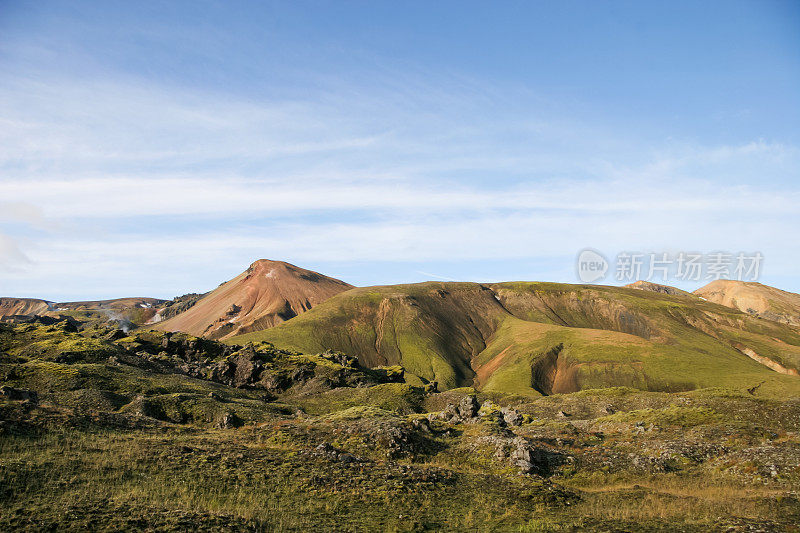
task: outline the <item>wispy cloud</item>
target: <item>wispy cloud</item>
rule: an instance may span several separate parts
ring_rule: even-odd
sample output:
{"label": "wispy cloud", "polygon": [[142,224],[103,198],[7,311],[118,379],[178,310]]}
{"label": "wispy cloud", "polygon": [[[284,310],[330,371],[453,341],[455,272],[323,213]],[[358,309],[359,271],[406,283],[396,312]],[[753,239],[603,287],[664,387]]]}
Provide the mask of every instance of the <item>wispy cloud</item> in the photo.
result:
{"label": "wispy cloud", "polygon": [[[0,291],[19,294],[22,290],[59,291],[68,280],[76,295],[131,291],[140,287],[172,287],[190,269],[198,273],[224,260],[241,266],[258,257],[311,261],[464,261],[532,259],[569,255],[586,245],[601,248],[780,249],[798,225],[800,155],[796,147],[758,139],[739,144],[705,146],[671,141],[645,142],[612,127],[551,114],[546,102],[522,91],[452,78],[425,80],[406,77],[404,86],[377,83],[368,88],[332,84],[303,99],[245,98],[123,80],[33,80],[5,76],[0,93],[0,267],[17,269],[0,280]],[[796,254],[783,252],[778,268],[788,268]]]}
{"label": "wispy cloud", "polygon": [[387,218],[399,210],[427,214],[435,218],[496,211],[583,212],[586,216],[616,212],[631,213],[672,213],[676,214],[705,213],[732,214],[739,210],[748,212],[749,216],[772,214],[794,214],[800,198],[800,191],[784,187],[778,190],[761,191],[749,186],[726,187],[708,180],[690,180],[677,176],[668,180],[664,177],[656,181],[642,181],[634,179],[555,180],[518,184],[424,184],[411,180],[392,182],[365,180],[328,183],[321,179],[301,185],[274,180],[231,178],[99,178],[11,181],[0,182],[0,195],[8,199],[6,217],[12,210],[26,217],[79,220],[85,219],[158,216],[221,216],[233,220],[258,216],[285,216],[288,212],[301,214],[318,211],[376,212]]}
{"label": "wispy cloud", "polygon": [[15,240],[7,235],[0,233],[0,271],[7,273],[21,272],[21,267],[28,267],[31,263],[30,259],[23,253]]}
{"label": "wispy cloud", "polygon": [[453,278],[422,271],[417,270],[415,272],[424,276],[430,279],[434,279],[446,281],[464,281],[462,280]]}

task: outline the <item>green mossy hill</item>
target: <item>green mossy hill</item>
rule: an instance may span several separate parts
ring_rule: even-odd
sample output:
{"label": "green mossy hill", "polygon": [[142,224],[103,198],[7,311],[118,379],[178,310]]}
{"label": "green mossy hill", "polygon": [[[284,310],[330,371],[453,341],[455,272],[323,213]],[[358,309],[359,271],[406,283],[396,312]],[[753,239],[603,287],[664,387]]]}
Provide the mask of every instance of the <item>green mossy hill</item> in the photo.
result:
{"label": "green mossy hill", "polygon": [[230,339],[231,343],[266,340],[281,348],[309,353],[332,349],[357,357],[363,366],[399,364],[406,368],[408,379],[424,384],[436,381],[441,389],[473,386],[483,390],[534,396],[616,386],[655,391],[680,391],[717,386],[741,389],[759,387],[759,394],[778,396],[800,393],[800,377],[791,374],[800,368],[800,333],[796,329],[703,300],[688,293],[666,294],[627,288],[527,282],[489,284],[428,282],[420,284],[352,289],[335,296],[302,315],[276,327]]}
{"label": "green mossy hill", "polygon": [[421,411],[425,394],[422,388],[410,386],[402,383],[388,383],[365,388],[339,388],[308,397],[296,398],[295,402],[307,413],[317,415],[336,413],[349,409],[362,407],[373,408],[407,414]]}
{"label": "green mossy hill", "polygon": [[[603,389],[536,397],[513,396],[462,388],[434,394],[399,383],[352,389],[283,397],[279,402],[250,397],[250,391],[197,381],[215,387],[213,395],[184,391],[140,394],[127,403],[123,394],[93,388],[45,394],[37,401],[24,398],[4,380],[0,393],[0,529],[128,529],[237,531],[246,529],[360,531],[584,531],[791,531],[800,517],[800,503],[795,495],[799,471],[800,401],[768,400],[734,390],[714,389],[676,393],[643,392],[628,388]],[[450,419],[454,406],[470,405],[473,396],[479,410]],[[91,408],[78,409],[78,400]]]}
{"label": "green mossy hill", "polygon": [[14,326],[0,323],[0,352],[15,356],[34,358],[43,360],[64,362],[79,361],[86,363],[96,362],[105,360],[110,356],[120,353],[120,348],[107,340],[80,333],[70,326],[69,322],[64,321],[50,326],[31,324],[26,324]]}
{"label": "green mossy hill", "polygon": [[300,316],[272,329],[235,338],[231,342],[240,343],[252,340],[268,340],[278,346],[309,353],[333,349],[357,356],[363,365],[372,366],[400,364],[410,373],[429,381],[436,381],[444,388],[452,388],[475,378],[469,360],[485,348],[485,342],[505,313],[491,291],[477,284],[465,283],[422,283],[424,284],[352,289],[331,298]]}
{"label": "green mossy hill", "polygon": [[[72,408],[79,413],[110,412],[125,415],[135,414],[167,422],[216,424],[227,417],[230,424],[262,420],[265,413],[295,411],[307,404],[315,413],[324,410],[314,402],[326,403],[337,397],[354,405],[363,403],[410,412],[418,408],[418,396],[424,392],[403,384],[404,369],[398,366],[372,369],[360,367],[357,360],[342,353],[329,351],[314,355],[279,350],[269,343],[261,342],[244,346],[232,346],[187,335],[150,331],[140,331],[121,337],[115,329],[92,328],[77,332],[63,326],[19,325],[0,325],[0,381],[13,388],[35,391],[40,400]],[[287,408],[277,399],[298,398],[297,407]],[[323,395],[328,392],[337,392],[329,397]]]}

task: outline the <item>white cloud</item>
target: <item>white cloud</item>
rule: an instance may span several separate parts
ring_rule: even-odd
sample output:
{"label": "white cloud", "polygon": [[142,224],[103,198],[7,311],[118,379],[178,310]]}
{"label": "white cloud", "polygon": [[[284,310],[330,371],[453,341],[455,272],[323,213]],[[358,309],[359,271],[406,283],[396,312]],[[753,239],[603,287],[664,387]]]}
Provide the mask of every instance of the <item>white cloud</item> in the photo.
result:
{"label": "white cloud", "polygon": [[30,264],[30,260],[20,249],[15,240],[8,236],[0,233],[0,271],[7,273],[13,273],[18,272],[21,268]]}
{"label": "white cloud", "polygon": [[[44,217],[41,209],[32,203],[23,201],[14,202],[4,201],[0,201],[0,222],[21,222],[41,227],[45,225]],[[35,197],[35,195],[18,195],[21,196],[31,196]]]}
{"label": "white cloud", "polygon": [[4,204],[34,216],[61,219],[89,219],[162,215],[177,216],[220,216],[233,220],[244,217],[315,211],[377,211],[385,214],[397,210],[428,212],[431,216],[464,215],[464,211],[518,210],[577,211],[592,213],[625,212],[633,213],[652,212],[680,214],[715,211],[736,217],[740,211],[750,217],[759,214],[794,214],[800,198],[800,191],[785,189],[778,191],[759,191],[747,186],[725,187],[706,181],[674,179],[668,182],[643,183],[637,180],[560,181],[500,186],[493,188],[463,185],[425,185],[412,182],[390,183],[366,180],[337,184],[313,183],[306,186],[269,180],[230,178],[226,179],[158,178],[92,178],[68,180],[33,180],[0,182],[0,195],[12,202]]}
{"label": "white cloud", "polygon": [[798,253],[786,246],[798,224],[800,153],[792,146],[758,140],[730,146],[702,146],[665,142],[663,146],[643,143],[604,128],[546,115],[529,95],[455,80],[440,80],[380,88],[336,87],[302,100],[254,100],[125,82],[54,80],[42,84],[18,79],[0,89],[0,218],[5,236],[0,235],[0,267],[13,268],[0,282],[0,291],[18,293],[25,286],[55,293],[67,284],[91,294],[124,290],[190,277],[193,270],[226,261],[241,267],[259,256],[300,261],[517,260],[569,255],[588,245],[608,251],[623,249],[761,249],[777,269],[795,266]]}

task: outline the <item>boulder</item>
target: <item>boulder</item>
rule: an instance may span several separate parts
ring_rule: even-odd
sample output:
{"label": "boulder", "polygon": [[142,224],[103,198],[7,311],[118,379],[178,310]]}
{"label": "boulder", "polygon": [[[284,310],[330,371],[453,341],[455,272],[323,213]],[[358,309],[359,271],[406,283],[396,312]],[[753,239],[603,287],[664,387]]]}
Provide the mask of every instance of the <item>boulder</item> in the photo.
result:
{"label": "boulder", "polygon": [[234,413],[227,413],[218,420],[217,425],[218,428],[223,429],[237,428],[243,425],[243,421]]}
{"label": "boulder", "polygon": [[112,331],[104,336],[103,338],[106,340],[112,341],[121,339],[127,337],[128,335],[124,330],[117,328]]}
{"label": "boulder", "polygon": [[270,392],[279,393],[285,390],[291,386],[291,381],[288,376],[281,373],[269,373],[261,379],[261,385]]}
{"label": "boulder", "polygon": [[505,423],[511,426],[519,426],[523,424],[524,418],[522,414],[515,410],[510,408],[503,408],[499,410],[501,414]]}
{"label": "boulder", "polygon": [[212,379],[234,387],[243,388],[253,385],[260,380],[263,369],[263,366],[251,344],[240,351],[215,365],[212,371]]}
{"label": "boulder", "polygon": [[338,461],[347,464],[364,462],[363,459],[354,455],[334,447],[330,443],[324,442],[312,450],[309,455],[326,459],[332,461]]}
{"label": "boulder", "polygon": [[520,473],[525,474],[533,474],[541,476],[547,476],[551,475],[554,467],[565,462],[566,458],[562,454],[538,447],[521,437],[517,437],[513,442],[514,448],[509,457],[510,461],[520,469]]}
{"label": "boulder", "polygon": [[502,428],[506,427],[508,424],[500,410],[491,410],[484,415],[484,420],[492,422],[496,424]]}
{"label": "boulder", "polygon": [[476,417],[480,408],[480,404],[474,396],[465,396],[459,403],[457,408],[459,416],[463,419],[470,419]]}
{"label": "boulder", "polygon": [[314,367],[310,365],[300,365],[292,372],[291,376],[291,380],[296,383],[304,382],[308,380],[314,376]]}
{"label": "boulder", "polygon": [[337,351],[329,350],[318,355],[325,359],[336,363],[342,366],[347,367],[358,367],[358,359],[356,358]]}
{"label": "boulder", "polygon": [[0,396],[4,397],[10,400],[23,401],[28,401],[32,403],[38,403],[38,396],[37,392],[26,389],[19,389],[8,386],[2,386],[0,389]]}
{"label": "boulder", "polygon": [[435,418],[451,423],[457,423],[474,421],[478,419],[480,405],[474,396],[465,396],[456,404],[448,404]]}

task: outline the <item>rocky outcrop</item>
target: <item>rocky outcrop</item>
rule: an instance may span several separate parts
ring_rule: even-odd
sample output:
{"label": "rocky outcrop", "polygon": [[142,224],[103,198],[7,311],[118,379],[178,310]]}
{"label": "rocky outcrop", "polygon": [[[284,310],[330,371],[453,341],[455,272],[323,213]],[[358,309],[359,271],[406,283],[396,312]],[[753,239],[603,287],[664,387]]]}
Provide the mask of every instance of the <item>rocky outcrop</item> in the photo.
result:
{"label": "rocky outcrop", "polygon": [[221,429],[229,429],[241,427],[243,425],[243,421],[234,413],[225,413],[217,422],[217,427]]}
{"label": "rocky outcrop", "polygon": [[675,296],[684,295],[690,295],[690,293],[674,287],[655,283],[641,280],[624,286],[628,288],[653,292]]}
{"label": "rocky outcrop", "polygon": [[26,389],[20,389],[9,386],[2,386],[0,389],[0,397],[15,401],[25,401],[34,404],[38,403],[38,392]]}
{"label": "rocky outcrop", "polygon": [[533,474],[546,477],[552,474],[554,468],[564,463],[565,457],[560,453],[537,446],[522,437],[518,437],[513,440],[513,449],[509,456],[510,462],[519,468],[521,473],[526,474]]}
{"label": "rocky outcrop", "polygon": [[440,420],[450,424],[467,423],[475,423],[483,421],[490,421],[501,427],[522,425],[525,420],[524,416],[513,408],[495,406],[489,399],[482,406],[474,395],[466,395],[457,403],[450,403],[440,412],[429,415],[429,420]]}
{"label": "rocky outcrop", "polygon": [[480,408],[480,404],[474,396],[468,395],[462,398],[458,403],[454,403],[448,404],[446,408],[433,417],[450,423],[474,422],[479,419],[478,415]]}
{"label": "rocky outcrop", "polygon": [[325,459],[329,461],[338,462],[346,464],[366,462],[361,458],[337,448],[326,442],[323,442],[307,453],[312,457],[321,458]]}
{"label": "rocky outcrop", "polygon": [[252,386],[260,380],[261,374],[264,368],[262,360],[256,353],[252,346],[248,346],[231,356],[215,365],[212,370],[210,375],[211,379],[231,386],[240,388]]}

